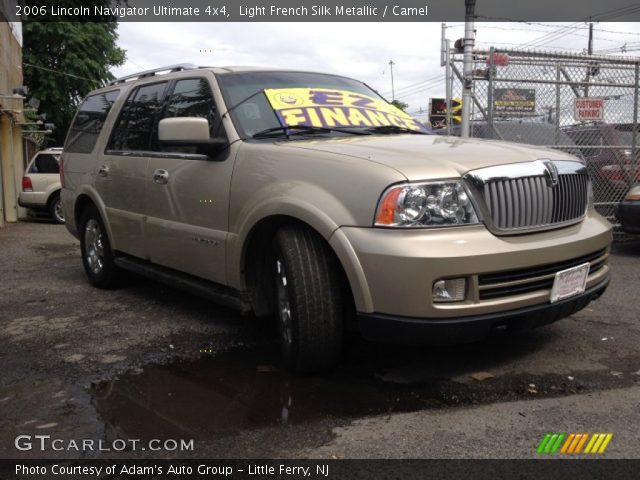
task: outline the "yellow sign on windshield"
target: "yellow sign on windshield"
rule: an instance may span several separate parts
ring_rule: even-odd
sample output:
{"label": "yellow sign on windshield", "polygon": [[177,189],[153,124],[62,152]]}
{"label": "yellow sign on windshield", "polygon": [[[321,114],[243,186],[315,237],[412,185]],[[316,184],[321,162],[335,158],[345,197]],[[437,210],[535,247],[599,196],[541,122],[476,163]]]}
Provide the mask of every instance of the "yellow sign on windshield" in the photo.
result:
{"label": "yellow sign on windshield", "polygon": [[291,127],[300,125],[329,128],[394,126],[422,132],[427,132],[426,128],[403,111],[381,99],[359,93],[349,91],[320,88],[287,88],[283,89],[265,89],[265,93],[272,107],[276,113],[282,125]]}

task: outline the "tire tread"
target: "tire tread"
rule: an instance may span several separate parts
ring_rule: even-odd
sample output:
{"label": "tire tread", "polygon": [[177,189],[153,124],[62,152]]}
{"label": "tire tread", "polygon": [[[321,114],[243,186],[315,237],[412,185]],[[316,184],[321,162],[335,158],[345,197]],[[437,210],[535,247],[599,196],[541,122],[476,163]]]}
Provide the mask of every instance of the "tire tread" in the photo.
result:
{"label": "tire tread", "polygon": [[300,225],[292,225],[281,229],[276,236],[277,243],[283,255],[287,270],[287,276],[290,281],[289,290],[292,312],[294,316],[294,342],[292,354],[288,362],[293,370],[307,372],[326,370],[335,366],[341,355],[343,331],[342,297],[337,262],[324,239],[310,229]]}

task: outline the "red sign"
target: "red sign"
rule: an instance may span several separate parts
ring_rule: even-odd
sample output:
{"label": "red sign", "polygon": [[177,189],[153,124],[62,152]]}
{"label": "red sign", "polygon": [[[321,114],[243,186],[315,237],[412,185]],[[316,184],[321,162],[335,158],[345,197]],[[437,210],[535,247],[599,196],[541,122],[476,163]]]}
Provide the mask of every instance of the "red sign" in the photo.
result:
{"label": "red sign", "polygon": [[574,117],[576,121],[602,121],[604,117],[604,100],[601,98],[588,98],[576,98],[575,103]]}
{"label": "red sign", "polygon": [[495,53],[495,51],[491,57],[491,55],[487,57],[486,61],[487,65],[500,66],[507,66],[509,62],[509,57],[507,54],[501,53]]}

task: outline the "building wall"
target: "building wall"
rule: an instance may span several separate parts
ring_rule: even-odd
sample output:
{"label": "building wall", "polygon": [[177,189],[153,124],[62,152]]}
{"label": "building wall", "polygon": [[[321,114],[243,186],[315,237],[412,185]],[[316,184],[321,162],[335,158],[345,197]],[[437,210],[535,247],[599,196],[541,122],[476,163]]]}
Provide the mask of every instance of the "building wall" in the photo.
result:
{"label": "building wall", "polygon": [[[21,36],[15,25],[0,21],[0,86],[0,227],[6,222],[16,222],[20,216],[24,216],[25,211],[17,205],[17,200],[21,187],[21,180],[24,168],[22,135],[21,128],[18,124],[22,121],[23,102],[21,98],[7,98],[12,96],[12,90],[17,87],[23,85]],[[1,10],[0,12],[0,20],[4,19]]]}

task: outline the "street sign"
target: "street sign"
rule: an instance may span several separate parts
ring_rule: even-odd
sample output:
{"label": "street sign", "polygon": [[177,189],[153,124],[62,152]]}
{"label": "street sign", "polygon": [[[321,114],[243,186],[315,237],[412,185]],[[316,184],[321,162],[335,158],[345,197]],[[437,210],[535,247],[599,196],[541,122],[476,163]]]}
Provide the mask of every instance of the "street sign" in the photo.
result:
{"label": "street sign", "polygon": [[576,98],[575,101],[574,117],[576,121],[602,121],[604,117],[604,99],[600,98],[590,98],[585,97],[581,98]]}
{"label": "street sign", "polygon": [[494,52],[492,56],[488,56],[486,60],[486,65],[501,66],[507,66],[509,63],[509,55],[502,53]]}

